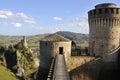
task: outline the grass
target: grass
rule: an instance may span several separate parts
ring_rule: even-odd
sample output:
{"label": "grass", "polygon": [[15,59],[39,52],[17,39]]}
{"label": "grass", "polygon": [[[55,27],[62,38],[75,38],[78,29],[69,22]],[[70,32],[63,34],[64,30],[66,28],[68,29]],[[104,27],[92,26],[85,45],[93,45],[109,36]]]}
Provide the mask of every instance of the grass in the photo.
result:
{"label": "grass", "polygon": [[6,68],[0,65],[0,80],[18,80],[15,75],[11,72],[9,72],[11,71]]}
{"label": "grass", "polygon": [[28,46],[33,47],[39,47],[39,44],[28,44]]}

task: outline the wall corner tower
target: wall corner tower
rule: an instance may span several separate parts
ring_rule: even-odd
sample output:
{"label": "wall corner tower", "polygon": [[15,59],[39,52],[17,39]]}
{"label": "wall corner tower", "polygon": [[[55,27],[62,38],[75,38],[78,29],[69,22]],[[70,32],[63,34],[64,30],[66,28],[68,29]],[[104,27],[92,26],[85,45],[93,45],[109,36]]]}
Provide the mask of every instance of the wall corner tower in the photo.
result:
{"label": "wall corner tower", "polygon": [[116,4],[110,3],[102,3],[104,4],[99,4],[95,6],[95,9],[90,10],[88,13],[89,29],[90,29],[89,32],[89,37],[90,35],[89,41],[90,47],[89,45],[90,49],[90,55],[95,56],[100,56],[102,57],[104,61],[113,62],[115,62],[117,59],[118,52],[116,51],[119,51],[120,47],[120,8],[118,8],[117,9]]}

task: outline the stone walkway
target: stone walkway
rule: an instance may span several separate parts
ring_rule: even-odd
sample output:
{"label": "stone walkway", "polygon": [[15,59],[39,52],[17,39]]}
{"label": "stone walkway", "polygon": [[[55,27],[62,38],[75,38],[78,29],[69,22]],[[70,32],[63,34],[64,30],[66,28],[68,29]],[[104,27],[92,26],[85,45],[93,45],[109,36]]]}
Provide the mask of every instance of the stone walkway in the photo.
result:
{"label": "stone walkway", "polygon": [[57,55],[57,56],[55,64],[53,76],[53,80],[70,80],[68,72],[66,68],[66,64],[65,60],[64,55]]}

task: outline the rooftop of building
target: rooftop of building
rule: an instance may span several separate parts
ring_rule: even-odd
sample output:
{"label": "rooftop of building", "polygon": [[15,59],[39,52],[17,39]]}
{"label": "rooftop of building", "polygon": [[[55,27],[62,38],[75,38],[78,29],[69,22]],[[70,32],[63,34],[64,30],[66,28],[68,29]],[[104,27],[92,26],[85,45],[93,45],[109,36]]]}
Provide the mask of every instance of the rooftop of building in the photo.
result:
{"label": "rooftop of building", "polygon": [[72,41],[62,36],[57,34],[53,34],[53,35],[48,36],[40,41],[51,41],[55,42],[66,41]]}
{"label": "rooftop of building", "polygon": [[101,3],[103,4],[99,4],[94,7],[96,8],[116,8],[116,4],[112,3]]}

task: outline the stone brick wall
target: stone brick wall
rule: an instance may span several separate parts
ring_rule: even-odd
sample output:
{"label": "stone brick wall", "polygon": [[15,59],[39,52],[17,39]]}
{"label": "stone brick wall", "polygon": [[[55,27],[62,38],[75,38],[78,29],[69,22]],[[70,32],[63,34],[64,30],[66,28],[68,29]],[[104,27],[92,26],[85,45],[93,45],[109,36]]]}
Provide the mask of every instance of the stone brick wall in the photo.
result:
{"label": "stone brick wall", "polygon": [[55,55],[60,54],[59,51],[60,53],[59,48],[62,47],[63,47],[63,55],[65,55],[65,58],[67,62],[67,57],[70,57],[71,53],[71,41],[64,41],[56,42],[52,41],[54,42],[50,41],[41,41],[40,44],[40,66],[45,68],[49,68],[51,61],[51,60]]}
{"label": "stone brick wall", "polygon": [[[69,73],[70,74],[70,80],[98,80],[99,74],[100,73],[100,70],[102,65],[102,62],[100,58],[97,58],[93,60],[90,60],[90,58],[87,58],[88,62],[85,63],[86,63],[81,65],[81,66],[78,66],[76,68],[72,69]],[[92,57],[91,59],[93,59]],[[89,60],[90,60],[90,61]]]}
{"label": "stone brick wall", "polygon": [[86,56],[72,56],[68,58],[66,62],[68,70],[69,71],[70,71],[80,66],[82,66],[82,65],[87,63],[94,59],[94,57]]}

